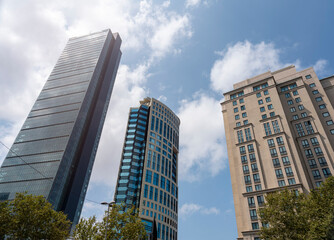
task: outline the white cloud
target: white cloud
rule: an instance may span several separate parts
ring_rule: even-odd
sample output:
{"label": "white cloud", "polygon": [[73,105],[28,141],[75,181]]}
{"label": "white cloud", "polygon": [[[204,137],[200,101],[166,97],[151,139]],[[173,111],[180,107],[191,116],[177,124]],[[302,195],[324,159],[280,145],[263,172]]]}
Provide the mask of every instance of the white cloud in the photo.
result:
{"label": "white cloud", "polygon": [[163,95],[160,95],[158,98],[158,100],[164,103],[166,103],[167,99],[167,97]]}
{"label": "white cloud", "polygon": [[229,47],[226,51],[220,52],[221,58],[216,60],[211,70],[211,87],[216,91],[228,91],[232,89],[233,84],[265,72],[271,70],[276,70],[283,67],[288,64],[282,64],[279,58],[280,50],[276,48],[273,43],[268,43],[262,42],[258,44],[253,44],[248,41],[239,42],[234,45]]}
{"label": "white cloud", "polygon": [[192,203],[185,203],[180,207],[179,214],[181,218],[185,218],[192,215],[196,213],[199,213],[205,215],[218,215],[220,214],[220,210],[215,207],[207,208],[201,205]]}
{"label": "white cloud", "polygon": [[179,177],[184,180],[191,181],[197,181],[206,175],[213,176],[217,175],[226,165],[226,152],[224,140],[224,135],[223,120],[221,112],[220,101],[213,98],[202,93],[195,93],[193,100],[183,100],[177,114],[181,120],[180,131],[180,144],[179,167]]}
{"label": "white cloud", "polygon": [[313,67],[315,72],[316,72],[317,75],[321,75],[326,74],[326,66],[328,65],[328,61],[323,59],[321,59],[317,61]]}
{"label": "white cloud", "polygon": [[187,0],[186,2],[186,6],[187,8],[191,7],[195,7],[199,5],[201,2],[201,0]]}

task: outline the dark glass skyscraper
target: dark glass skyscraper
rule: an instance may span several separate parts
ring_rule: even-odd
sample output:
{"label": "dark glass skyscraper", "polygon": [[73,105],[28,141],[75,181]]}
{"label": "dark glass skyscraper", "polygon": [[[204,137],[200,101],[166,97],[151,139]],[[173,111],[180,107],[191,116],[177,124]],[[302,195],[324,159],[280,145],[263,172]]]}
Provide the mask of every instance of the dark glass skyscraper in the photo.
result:
{"label": "dark glass skyscraper", "polygon": [[121,160],[118,179],[115,194],[115,202],[118,204],[124,203],[128,205],[133,205],[139,209],[139,215],[145,225],[147,231],[151,233],[154,217],[157,224],[157,235],[158,239],[171,240],[177,240],[178,204],[178,167],[179,131],[180,120],[168,107],[157,100],[152,98],[147,98],[140,102],[140,106],[135,108],[130,109],[126,135]]}
{"label": "dark glass skyscraper", "polygon": [[121,55],[120,47],[121,41],[119,35],[108,30],[104,30],[93,34],[69,39],[67,44],[34,105],[0,169],[0,200],[13,199],[16,193],[26,191],[31,194],[42,195],[52,203],[55,209],[66,213],[74,225],[78,222],[81,212],[99,141]]}

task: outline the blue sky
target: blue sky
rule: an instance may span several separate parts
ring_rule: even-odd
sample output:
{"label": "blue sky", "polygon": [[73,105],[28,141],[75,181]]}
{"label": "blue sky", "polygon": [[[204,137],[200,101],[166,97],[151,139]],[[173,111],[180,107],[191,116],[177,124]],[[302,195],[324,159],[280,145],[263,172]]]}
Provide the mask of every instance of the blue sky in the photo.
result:
{"label": "blue sky", "polygon": [[[112,200],[120,158],[129,106],[138,106],[140,99],[149,96],[159,99],[171,108],[181,118],[179,168],[179,240],[216,239],[235,239],[237,235],[222,116],[219,104],[222,100],[222,92],[231,90],[233,83],[237,82],[269,70],[273,71],[293,63],[299,70],[313,65],[320,78],[334,74],[333,33],[333,19],[334,1],[285,0],[279,1],[258,0],[246,1],[192,0],[176,1],[94,0],[51,1],[33,0],[22,1],[14,0],[1,0],[0,5],[0,108],[0,140],[10,147],[69,37],[82,35],[108,28],[121,34],[123,53],[90,183],[82,216],[87,217],[94,214],[101,217],[105,208],[96,203]],[[0,164],[7,153],[7,149],[0,145]]]}

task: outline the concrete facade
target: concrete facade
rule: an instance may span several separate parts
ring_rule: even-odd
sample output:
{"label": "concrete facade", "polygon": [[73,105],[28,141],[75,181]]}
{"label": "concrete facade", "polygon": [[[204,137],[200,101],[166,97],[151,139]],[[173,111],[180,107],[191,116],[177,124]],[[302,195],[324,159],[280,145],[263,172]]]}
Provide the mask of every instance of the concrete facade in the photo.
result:
{"label": "concrete facade", "polygon": [[257,215],[256,210],[263,204],[266,193],[286,188],[297,190],[306,193],[320,185],[325,179],[333,173],[334,139],[334,126],[332,118],[334,114],[333,104],[334,98],[334,76],[319,80],[314,70],[310,68],[297,72],[294,66],[290,66],[274,72],[268,72],[235,84],[232,91],[224,93],[225,100],[221,103],[223,115],[235,208],[238,232],[238,239],[251,240],[258,240],[258,231],[262,226]]}

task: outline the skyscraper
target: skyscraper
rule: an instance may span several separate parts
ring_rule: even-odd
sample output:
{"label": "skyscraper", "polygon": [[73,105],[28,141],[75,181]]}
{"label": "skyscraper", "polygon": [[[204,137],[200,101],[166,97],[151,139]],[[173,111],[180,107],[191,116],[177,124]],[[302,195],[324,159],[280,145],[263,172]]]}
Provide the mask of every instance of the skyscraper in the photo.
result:
{"label": "skyscraper", "polygon": [[317,187],[328,177],[333,173],[334,161],[334,126],[332,118],[334,114],[333,106],[334,98],[334,76],[319,80],[312,67],[307,69],[297,72],[294,66],[290,66],[274,72],[267,72],[260,75],[235,84],[232,91],[224,93],[225,100],[221,103],[223,112],[224,121],[236,216],[238,232],[238,239],[251,240],[259,239],[258,231],[261,226],[256,210],[263,205],[265,194],[285,188],[306,193]]}
{"label": "skyscraper", "polygon": [[70,38],[62,53],[13,144],[0,169],[0,200],[14,199],[16,192],[26,192],[36,195],[42,195],[51,203],[56,210],[63,211],[75,225],[79,219],[94,161],[118,67],[121,55],[120,47],[121,39],[117,33],[112,34],[110,30],[103,31],[80,37]]}
{"label": "skyscraper", "polygon": [[115,202],[118,204],[124,203],[128,205],[133,205],[139,209],[139,215],[145,225],[147,232],[152,232],[154,217],[157,224],[157,233],[158,239],[177,240],[178,202],[178,168],[179,130],[180,120],[169,108],[160,102],[153,98],[147,98],[140,102],[140,106],[135,108],[130,109],[127,128],[121,160],[117,184],[115,194]]}

